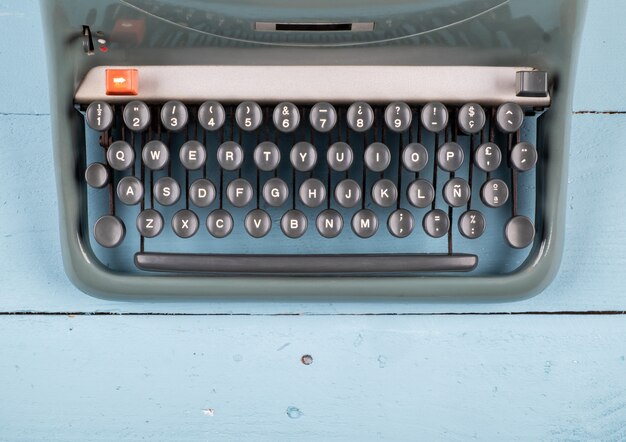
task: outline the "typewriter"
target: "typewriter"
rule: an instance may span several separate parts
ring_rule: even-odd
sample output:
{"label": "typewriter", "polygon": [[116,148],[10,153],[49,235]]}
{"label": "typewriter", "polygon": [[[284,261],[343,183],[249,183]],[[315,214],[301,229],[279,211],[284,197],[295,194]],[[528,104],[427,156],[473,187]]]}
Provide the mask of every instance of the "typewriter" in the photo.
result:
{"label": "typewriter", "polygon": [[117,298],[253,296],[369,298],[512,299],[535,294],[548,284],[558,269],[563,244],[569,126],[577,47],[585,1],[478,0],[361,2],[339,1],[204,2],[191,0],[130,0],[90,2],[41,1],[48,38],[55,157],[65,267],[74,284],[92,295]]}

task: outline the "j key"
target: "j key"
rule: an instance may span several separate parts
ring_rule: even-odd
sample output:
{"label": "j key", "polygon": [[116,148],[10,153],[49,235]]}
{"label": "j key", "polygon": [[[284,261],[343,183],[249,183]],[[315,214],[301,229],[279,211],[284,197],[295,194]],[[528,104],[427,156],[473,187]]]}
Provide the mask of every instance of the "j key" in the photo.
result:
{"label": "j key", "polygon": [[235,118],[238,125],[242,130],[249,131],[254,131],[261,125],[263,118],[263,114],[261,109],[257,102],[247,101],[240,104],[237,108],[235,114]]}
{"label": "j key", "polygon": [[412,119],[412,113],[410,108],[405,102],[393,102],[387,106],[384,114],[385,122],[388,128],[395,132],[401,133],[410,127]]}
{"label": "j key", "polygon": [[200,107],[198,111],[198,121],[205,130],[210,131],[214,131],[220,129],[224,124],[226,115],[223,107],[218,101],[205,101]]}
{"label": "j key", "polygon": [[428,103],[422,108],[421,115],[421,121],[423,126],[429,131],[435,133],[442,131],[447,126],[448,120],[448,112],[446,107],[442,103],[436,102]]}
{"label": "j key", "polygon": [[509,191],[505,182],[499,179],[493,179],[484,183],[481,189],[481,198],[484,204],[490,207],[495,208],[499,207],[505,204],[508,199]]}
{"label": "j key", "polygon": [[188,117],[188,112],[186,107],[181,101],[173,100],[165,103],[161,110],[161,122],[164,128],[169,131],[180,131],[187,125]]}
{"label": "j key", "polygon": [[153,209],[147,209],[140,212],[136,220],[136,225],[137,229],[141,236],[148,238],[152,238],[158,236],[162,230],[164,222],[162,217],[160,213]]}
{"label": "j key", "polygon": [[355,206],[360,202],[362,193],[360,185],[355,181],[351,179],[344,179],[338,183],[335,189],[335,199],[339,205],[345,208],[351,208]]}
{"label": "j key", "polygon": [[458,113],[458,121],[459,127],[465,134],[474,134],[480,132],[484,127],[486,120],[485,113],[482,107],[475,103],[468,103],[461,107]]}
{"label": "j key", "polygon": [[496,114],[496,122],[498,127],[502,132],[509,133],[515,132],[520,129],[524,118],[524,113],[521,107],[515,103],[504,103],[498,107]]}
{"label": "j key", "polygon": [[89,105],[85,113],[88,126],[93,129],[99,131],[105,131],[110,128],[113,122],[113,109],[109,104],[103,101],[95,101]]}
{"label": "j key", "polygon": [[480,237],[484,233],[485,227],[485,220],[483,215],[478,211],[474,210],[470,210],[463,213],[459,218],[458,225],[460,233],[465,237],[470,239],[474,239]]}
{"label": "j key", "polygon": [[314,105],[311,110],[309,116],[311,125],[316,131],[324,133],[333,129],[337,121],[337,114],[334,106],[326,102],[322,102]]}
{"label": "j key", "polygon": [[370,129],[374,121],[374,112],[370,105],[365,102],[355,102],[348,109],[346,116],[348,126],[353,130],[357,132],[363,132]]}
{"label": "j key", "polygon": [[521,172],[529,171],[534,167],[537,161],[537,152],[535,147],[533,144],[526,142],[522,142],[515,145],[511,151],[510,156],[510,160],[511,166]]}
{"label": "j key", "polygon": [[281,102],[275,108],[273,114],[273,121],[276,129],[284,133],[289,133],[294,131],[299,126],[300,120],[300,112],[295,104],[288,102]]}
{"label": "j key", "polygon": [[137,132],[145,130],[149,125],[151,121],[151,116],[150,111],[147,105],[141,101],[130,101],[124,108],[123,113],[123,119],[126,126],[131,130]]}

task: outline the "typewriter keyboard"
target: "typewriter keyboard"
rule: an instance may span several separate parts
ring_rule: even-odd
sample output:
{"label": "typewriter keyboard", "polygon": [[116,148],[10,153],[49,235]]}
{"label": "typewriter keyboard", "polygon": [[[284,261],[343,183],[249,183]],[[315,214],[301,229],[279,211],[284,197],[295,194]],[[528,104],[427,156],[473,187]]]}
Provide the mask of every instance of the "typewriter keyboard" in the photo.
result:
{"label": "typewriter keyboard", "polygon": [[87,221],[91,246],[104,265],[115,270],[139,272],[250,273],[357,273],[468,272],[497,275],[515,270],[528,256],[540,223],[536,214],[537,194],[541,152],[537,150],[536,120],[542,110],[519,106],[514,101],[492,106],[477,102],[453,105],[438,101],[373,103],[287,102],[273,103],[249,101],[188,103],[178,99],[154,104],[130,98],[124,103],[99,100],[78,107],[86,121],[86,150],[81,174],[87,194]]}

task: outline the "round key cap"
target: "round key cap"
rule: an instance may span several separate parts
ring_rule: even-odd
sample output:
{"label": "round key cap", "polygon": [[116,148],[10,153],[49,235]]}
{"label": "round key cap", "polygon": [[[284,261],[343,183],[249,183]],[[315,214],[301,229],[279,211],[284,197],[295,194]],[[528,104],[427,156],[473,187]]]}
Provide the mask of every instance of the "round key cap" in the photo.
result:
{"label": "round key cap", "polygon": [[318,231],[323,237],[328,238],[333,238],[339,235],[342,230],[343,226],[343,219],[341,215],[336,211],[332,209],[327,209],[319,214],[316,220],[316,226]]}
{"label": "round key cap", "polygon": [[172,218],[172,228],[176,235],[182,238],[188,238],[194,235],[198,231],[199,221],[197,216],[192,210],[183,209],[174,214]]}
{"label": "round key cap", "polygon": [[535,147],[533,144],[526,142],[522,142],[515,145],[511,150],[510,157],[511,166],[521,172],[529,171],[534,167],[537,161],[537,152]]}
{"label": "round key cap", "polygon": [[112,107],[107,103],[103,101],[95,101],[88,106],[85,114],[86,116],[86,121],[89,127],[98,131],[105,131],[109,129],[113,122],[113,116],[114,116]]}
{"label": "round key cap", "polygon": [[391,180],[387,179],[380,179],[372,186],[371,195],[372,199],[378,206],[383,207],[390,207],[396,203],[398,195],[397,189],[395,185]]}
{"label": "round key cap", "polygon": [[109,170],[104,164],[95,162],[89,165],[85,172],[85,179],[88,185],[95,188],[101,188],[105,187],[108,183],[110,178]]}
{"label": "round key cap", "polygon": [[375,213],[368,209],[362,209],[355,213],[352,219],[351,226],[354,233],[358,236],[362,238],[368,238],[372,236],[377,232],[378,228],[378,219]]}
{"label": "round key cap", "polygon": [[447,126],[448,118],[448,112],[446,107],[442,103],[436,102],[432,102],[426,104],[421,111],[421,121],[423,126],[429,131],[435,133],[442,131]]}
{"label": "round key cap", "polygon": [[496,123],[501,132],[510,133],[515,132],[520,129],[524,118],[524,113],[521,107],[517,103],[508,102],[510,103],[505,103],[499,106],[496,113]]}
{"label": "round key cap", "polygon": [[509,220],[505,226],[505,237],[508,243],[511,247],[519,249],[526,247],[533,243],[535,232],[534,225],[530,219],[524,216],[515,216]]}
{"label": "round key cap", "polygon": [[254,160],[256,167],[263,171],[273,171],[278,167],[281,158],[280,151],[274,143],[266,141],[259,144],[254,151]]}
{"label": "round key cap", "polygon": [[348,109],[346,116],[348,126],[353,130],[357,132],[363,132],[370,129],[374,121],[374,112],[370,105],[361,101],[352,104]]}
{"label": "round key cap", "polygon": [[216,196],[216,191],[215,187],[213,183],[207,179],[197,179],[190,185],[189,190],[189,197],[191,201],[195,206],[200,207],[208,207],[214,200]]}
{"label": "round key cap", "polygon": [[499,179],[493,179],[484,183],[481,189],[481,198],[484,204],[490,207],[495,208],[499,207],[505,204],[508,199],[509,193],[508,187],[505,182]]}
{"label": "round key cap", "polygon": [[270,217],[268,213],[261,209],[254,209],[247,214],[244,222],[246,230],[248,234],[255,238],[260,238],[265,236],[270,231],[272,223]]}
{"label": "round key cap", "polygon": [[442,145],[437,151],[437,163],[441,169],[449,172],[453,172],[459,169],[463,163],[464,157],[464,153],[462,147],[458,144],[454,142],[449,142]]}
{"label": "round key cap", "polygon": [[126,176],[119,181],[117,188],[117,195],[119,200],[123,203],[127,205],[134,205],[140,202],[143,196],[143,186],[139,179],[133,176]]}
{"label": "round key cap", "polygon": [[443,196],[446,203],[452,207],[459,207],[467,204],[471,195],[471,191],[469,185],[464,179],[455,177],[447,181],[443,188]]}
{"label": "round key cap", "polygon": [[496,170],[499,166],[501,162],[501,152],[497,145],[493,143],[484,143],[479,146],[476,150],[474,156],[474,161],[477,166],[482,170],[486,172],[492,172]]}
{"label": "round key cap", "polygon": [[293,209],[288,211],[282,216],[280,224],[281,225],[281,229],[286,236],[293,239],[301,237],[306,231],[307,227],[307,218],[301,211]]}
{"label": "round key cap", "polygon": [[295,104],[288,102],[281,102],[275,108],[273,114],[273,121],[276,129],[284,133],[289,133],[294,131],[299,126],[300,120],[300,113],[297,106]]}
{"label": "round key cap", "polygon": [[317,131],[324,133],[333,129],[337,120],[337,114],[333,105],[326,102],[321,102],[314,105],[311,110],[309,117],[311,126]]}
{"label": "round key cap", "polygon": [[428,153],[426,149],[422,144],[418,143],[410,143],[403,149],[402,154],[402,163],[406,169],[412,172],[418,172],[422,170],[426,165],[428,161]]}
{"label": "round key cap", "polygon": [[206,223],[207,229],[211,235],[217,238],[223,238],[229,235],[233,228],[233,220],[231,215],[225,210],[221,209],[218,209],[213,211],[208,215]]}
{"label": "round key cap", "polygon": [[117,217],[109,215],[106,215],[99,218],[95,223],[93,232],[95,240],[102,246],[108,248],[112,248],[118,246],[123,240],[125,236],[125,227],[122,221]]}
{"label": "round key cap", "polygon": [[203,128],[208,131],[214,131],[220,129],[224,124],[226,115],[223,107],[218,101],[205,101],[200,107],[198,111],[198,121]]}
{"label": "round key cap", "polygon": [[161,121],[164,128],[169,131],[180,131],[185,127],[188,121],[188,112],[186,106],[181,102],[177,100],[173,100],[165,103],[161,109]]}
{"label": "round key cap", "polygon": [[253,190],[251,184],[246,180],[242,178],[238,178],[230,182],[227,187],[227,197],[233,206],[238,207],[243,207],[251,201],[253,197]]}
{"label": "round key cap", "polygon": [[152,170],[159,170],[164,168],[169,161],[169,151],[166,145],[162,142],[158,140],[152,140],[147,143],[142,150],[142,160],[146,167]]}
{"label": "round key cap", "polygon": [[153,238],[160,234],[163,228],[164,223],[163,218],[160,213],[153,209],[147,209],[140,212],[136,220],[136,225],[137,229],[141,236],[148,238]]}
{"label": "round key cap", "polygon": [[189,170],[196,170],[202,168],[206,161],[206,150],[202,143],[195,140],[191,140],[184,143],[181,147],[179,153],[179,158],[182,165]]}
{"label": "round key cap", "polygon": [[263,192],[263,198],[267,204],[274,207],[278,207],[285,203],[289,195],[289,189],[286,183],[282,179],[278,178],[271,178],[264,184],[262,194]]}
{"label": "round key cap", "polygon": [[412,119],[412,113],[410,108],[405,102],[393,102],[387,106],[384,114],[385,122],[388,128],[395,132],[399,133],[405,131],[410,127]]}
{"label": "round key cap", "polygon": [[378,142],[374,142],[367,147],[364,153],[364,160],[367,167],[372,171],[377,172],[381,172],[385,170],[389,165],[391,160],[391,156],[390,152],[388,148],[385,144]]}
{"label": "round key cap", "polygon": [[338,183],[335,189],[335,198],[339,205],[346,208],[351,208],[355,206],[360,202],[362,193],[360,185],[355,181],[351,179],[344,179]]}
{"label": "round key cap", "polygon": [[319,180],[315,178],[309,178],[302,183],[299,189],[299,196],[302,203],[309,207],[317,207],[322,204],[325,200],[326,196],[326,189],[323,183]]}
{"label": "round key cap", "polygon": [[131,130],[137,132],[145,130],[149,125],[151,121],[151,116],[150,111],[147,105],[141,101],[130,101],[124,108],[123,113],[123,119],[126,126]]}
{"label": "round key cap", "polygon": [[263,118],[262,108],[255,102],[247,101],[240,104],[237,108],[235,114],[235,118],[237,123],[240,128],[246,131],[254,131],[261,125]]}
{"label": "round key cap", "polygon": [[153,186],[153,195],[156,200],[160,204],[164,206],[169,206],[175,204],[178,200],[180,196],[180,187],[178,183],[173,178],[169,177],[162,177],[157,180]]}
{"label": "round key cap", "polygon": [[327,154],[327,161],[331,169],[336,171],[341,172],[348,170],[352,164],[353,160],[353,152],[350,146],[343,142],[336,142],[331,145],[328,149]]}
{"label": "round key cap", "polygon": [[387,224],[389,232],[394,236],[400,238],[404,238],[411,234],[414,228],[414,218],[412,214],[408,210],[404,209],[396,209],[390,216]]}
{"label": "round key cap", "polygon": [[225,170],[232,171],[239,169],[243,163],[244,155],[243,151],[240,145],[233,141],[227,141],[220,145],[217,150],[217,159],[220,166]]}
{"label": "round key cap", "polygon": [[314,146],[307,142],[297,142],[292,148],[290,154],[290,160],[293,167],[297,170],[303,172],[307,172],[313,169],[317,162],[317,152]]}
{"label": "round key cap", "polygon": [[461,107],[458,113],[458,121],[459,127],[465,134],[474,134],[480,132],[484,127],[486,120],[485,112],[481,106],[475,103],[468,103]]}
{"label": "round key cap", "polygon": [[124,141],[115,141],[107,148],[107,161],[113,169],[121,171],[128,169],[133,164],[135,156],[134,151],[130,145]]}
{"label": "round key cap", "polygon": [[459,217],[458,224],[459,230],[461,234],[465,237],[469,239],[474,239],[480,237],[484,233],[486,224],[485,219],[481,212],[474,210],[470,210],[465,212]]}
{"label": "round key cap", "polygon": [[428,181],[424,179],[419,179],[412,182],[407,189],[407,198],[410,204],[418,208],[424,208],[430,206],[434,200],[435,192],[432,184]]}
{"label": "round key cap", "polygon": [[434,238],[438,238],[443,236],[447,234],[450,224],[449,219],[447,213],[439,209],[435,209],[430,211],[424,216],[423,221],[423,228],[426,233],[430,236]]}

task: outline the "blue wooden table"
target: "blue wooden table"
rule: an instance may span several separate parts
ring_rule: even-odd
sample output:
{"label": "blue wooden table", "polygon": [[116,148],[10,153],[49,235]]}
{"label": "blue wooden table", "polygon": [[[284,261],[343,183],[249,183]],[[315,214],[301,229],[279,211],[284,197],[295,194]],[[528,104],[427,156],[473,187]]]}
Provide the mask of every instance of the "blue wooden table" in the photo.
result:
{"label": "blue wooden table", "polygon": [[365,302],[191,302],[129,303],[98,300],[76,290],[65,277],[60,257],[45,60],[38,5],[35,1],[0,0],[0,217],[0,440],[273,440],[626,440],[626,203],[626,82],[622,71],[626,61],[626,14],[622,0],[591,1],[585,27],[574,103],[565,254],[559,277],[544,293],[528,300],[511,303],[442,303],[369,301]]}

